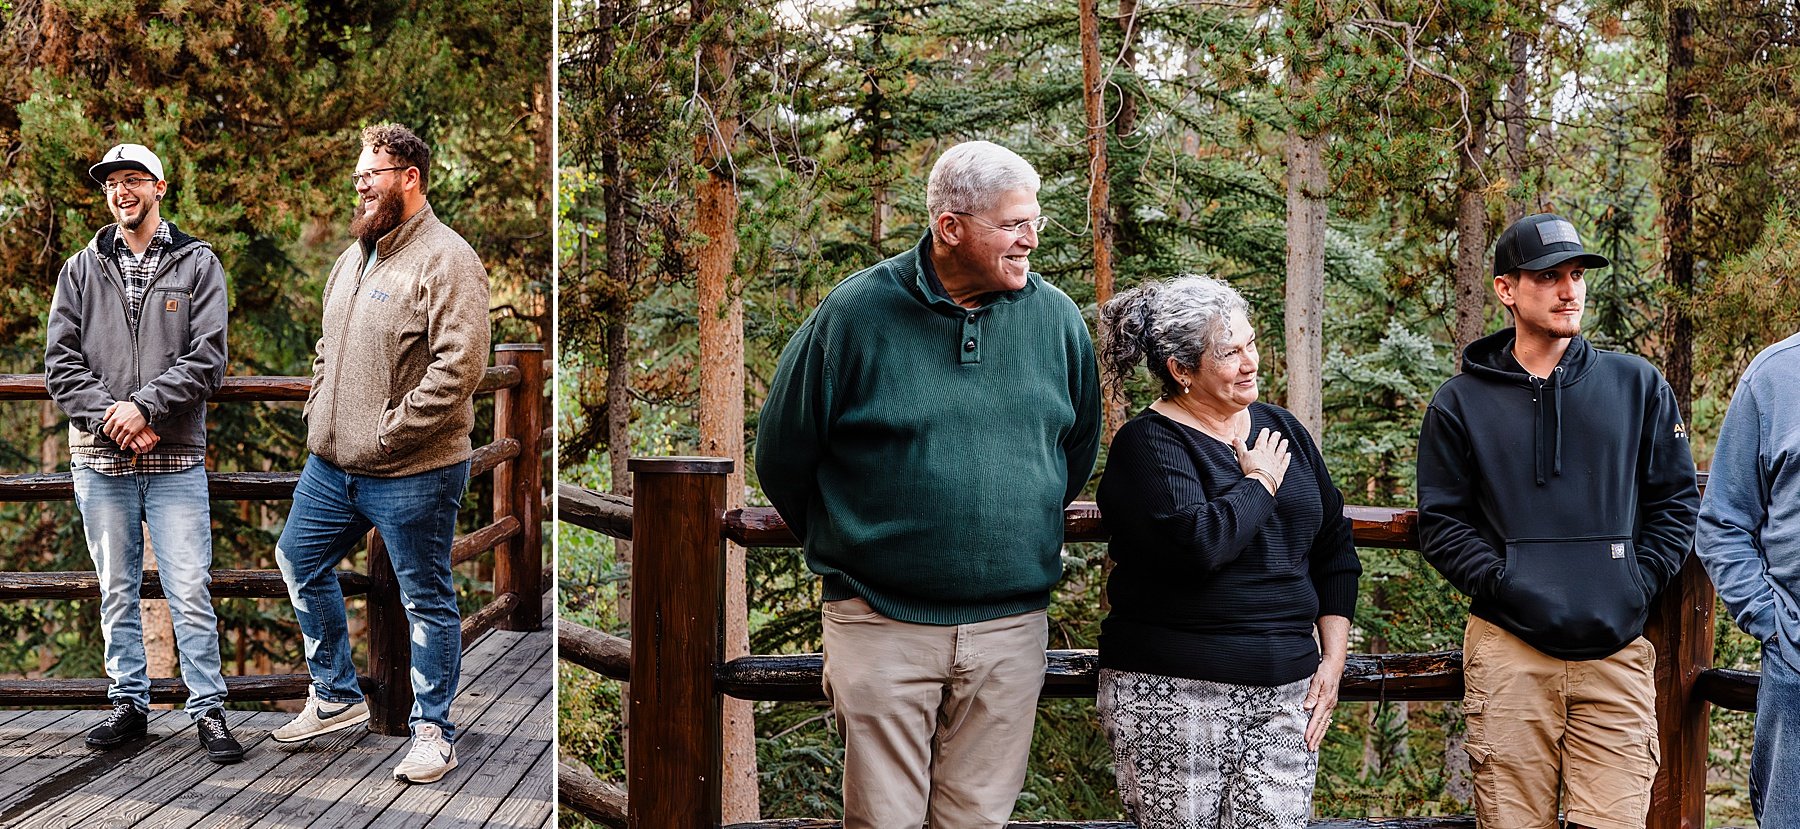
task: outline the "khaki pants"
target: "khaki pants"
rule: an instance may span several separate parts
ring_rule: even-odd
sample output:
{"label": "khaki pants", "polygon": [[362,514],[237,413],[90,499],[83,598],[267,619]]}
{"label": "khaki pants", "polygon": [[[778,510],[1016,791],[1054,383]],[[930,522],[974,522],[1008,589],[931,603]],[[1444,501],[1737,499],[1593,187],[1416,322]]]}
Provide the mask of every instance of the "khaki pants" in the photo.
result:
{"label": "khaki pants", "polygon": [[823,687],[845,745],[843,829],[918,829],[928,818],[933,829],[980,829],[1005,826],[1024,781],[1038,699],[1043,681],[1048,630],[1044,610],[955,627],[913,624],[882,617],[859,598],[826,603],[823,612],[824,664]]}
{"label": "khaki pants", "polygon": [[1472,759],[1478,824],[1481,829],[1552,829],[1557,826],[1559,789],[1568,822],[1598,829],[1642,829],[1646,824],[1650,787],[1660,761],[1655,715],[1654,648],[1642,636],[1605,660],[1569,661],[1548,656],[1486,620],[1470,616],[1464,644],[1466,748]]}

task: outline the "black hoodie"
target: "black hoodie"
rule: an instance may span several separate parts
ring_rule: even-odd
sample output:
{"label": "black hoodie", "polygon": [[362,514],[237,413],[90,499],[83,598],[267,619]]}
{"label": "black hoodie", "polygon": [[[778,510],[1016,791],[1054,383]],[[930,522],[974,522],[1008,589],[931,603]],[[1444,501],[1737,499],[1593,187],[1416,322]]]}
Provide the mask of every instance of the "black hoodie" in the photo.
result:
{"label": "black hoodie", "polygon": [[1419,535],[1424,556],[1457,588],[1473,599],[1472,613],[1506,629],[1544,653],[1563,659],[1598,659],[1612,654],[1639,637],[1652,599],[1678,571],[1692,544],[1699,498],[1686,432],[1671,389],[1658,371],[1642,358],[1598,349],[1576,336],[1548,380],[1531,377],[1512,355],[1514,332],[1509,328],[1472,343],[1465,351],[1462,373],[1441,385],[1423,419],[1418,459]]}

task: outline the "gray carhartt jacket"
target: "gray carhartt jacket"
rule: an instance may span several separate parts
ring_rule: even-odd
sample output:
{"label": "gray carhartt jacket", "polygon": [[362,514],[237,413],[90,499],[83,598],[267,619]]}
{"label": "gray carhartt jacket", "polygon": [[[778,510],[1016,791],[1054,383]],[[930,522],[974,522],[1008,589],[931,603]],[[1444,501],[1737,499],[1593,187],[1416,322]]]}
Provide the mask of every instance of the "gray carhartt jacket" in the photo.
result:
{"label": "gray carhartt jacket", "polygon": [[92,446],[118,447],[98,431],[108,405],[120,400],[136,401],[160,439],[158,450],[206,447],[205,403],[223,382],[227,357],[227,298],[223,268],[209,245],[171,227],[171,241],[147,290],[138,322],[134,327],[127,313],[127,297],[115,252],[117,224],[103,227],[86,247],[68,259],[60,271],[49,318],[45,364],[49,394],[70,418],[70,449]]}

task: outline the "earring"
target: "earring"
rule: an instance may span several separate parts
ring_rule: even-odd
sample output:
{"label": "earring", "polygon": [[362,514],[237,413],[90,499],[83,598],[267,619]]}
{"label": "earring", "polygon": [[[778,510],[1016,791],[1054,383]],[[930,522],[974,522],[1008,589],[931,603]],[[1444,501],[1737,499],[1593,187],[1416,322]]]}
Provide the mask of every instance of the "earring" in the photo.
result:
{"label": "earring", "polygon": [[1190,383],[1185,380],[1181,382],[1182,394],[1187,394],[1190,390]]}

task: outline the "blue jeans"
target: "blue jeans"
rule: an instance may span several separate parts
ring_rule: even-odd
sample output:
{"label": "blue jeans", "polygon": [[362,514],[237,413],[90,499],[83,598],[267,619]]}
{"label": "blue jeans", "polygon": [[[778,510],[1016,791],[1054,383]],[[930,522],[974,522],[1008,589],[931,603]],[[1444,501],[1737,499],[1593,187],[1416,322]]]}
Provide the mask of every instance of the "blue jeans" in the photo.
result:
{"label": "blue jeans", "polygon": [[149,709],[149,688],[139,602],[143,565],[143,525],[147,524],[163,589],[169,605],[183,679],[190,692],[184,709],[192,720],[221,705],[225,697],[216,615],[210,598],[211,528],[206,469],[202,464],[180,472],[107,476],[80,465],[72,469],[77,506],[82,515],[87,545],[99,576],[106,671],[112,682],[107,695],[114,701],[129,700],[141,710]]}
{"label": "blue jeans", "polygon": [[346,623],[345,606],[335,567],[372,527],[380,532],[396,575],[408,619],[412,683],[415,696],[408,726],[430,721],[441,727],[448,741],[456,736],[448,713],[460,679],[461,623],[449,560],[457,513],[468,480],[468,461],[409,476],[389,478],[352,474],[313,454],[305,463],[276,552],[299,622],[316,696],[331,703],[361,701]]}
{"label": "blue jeans", "polygon": [[1795,657],[1779,636],[1763,646],[1761,676],[1758,692],[1754,744],[1750,774],[1750,799],[1759,826],[1767,827],[1800,827],[1800,674],[1789,660]]}

